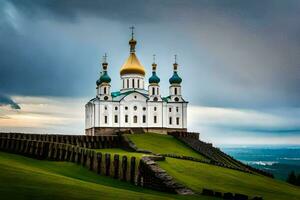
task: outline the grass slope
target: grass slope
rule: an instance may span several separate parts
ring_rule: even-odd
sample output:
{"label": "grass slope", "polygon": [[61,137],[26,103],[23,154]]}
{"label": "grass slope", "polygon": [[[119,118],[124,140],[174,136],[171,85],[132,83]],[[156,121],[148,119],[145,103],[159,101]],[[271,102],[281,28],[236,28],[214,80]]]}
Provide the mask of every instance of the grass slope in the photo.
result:
{"label": "grass slope", "polygon": [[173,154],[180,155],[189,156],[204,160],[208,160],[207,159],[189,147],[184,144],[173,137],[169,135],[164,135],[152,133],[148,133],[146,134],[134,134],[128,135],[126,136],[130,138],[130,140],[136,144],[138,148],[152,151],[153,153],[168,154]]}
{"label": "grass slope", "polygon": [[263,196],[267,200],[281,200],[285,199],[294,200],[300,200],[300,187],[293,186],[284,182],[259,175],[254,175],[238,171],[212,165],[202,163],[176,159],[170,158],[166,158],[166,161],[158,162],[160,166],[164,169],[179,182],[189,187],[195,191],[202,191],[203,188],[213,189],[217,191],[228,192],[232,192],[246,194],[253,197],[256,196]]}
{"label": "grass slope", "polygon": [[[132,200],[137,199],[199,199],[199,196],[182,196],[163,193],[145,189],[131,185],[131,184],[95,174],[82,167],[72,163],[65,162],[43,161],[28,158],[18,155],[0,152],[0,197],[2,200],[11,199],[19,200],[20,199],[28,199],[32,200],[39,199],[54,199],[58,200],[63,199],[83,199],[87,200],[91,199],[128,199]],[[202,199],[210,199],[212,198],[200,197]]]}
{"label": "grass slope", "polygon": [[[254,175],[238,171],[212,165],[196,162],[171,158],[166,158],[166,161],[159,161],[159,165],[178,181],[197,192],[201,192],[203,188],[213,189],[217,191],[239,193],[246,194],[250,196],[262,196],[268,200],[284,200],[282,199],[296,200],[300,199],[300,188],[274,179],[259,175]],[[174,153],[178,155],[185,155],[199,158],[203,158],[202,156],[171,136],[156,134],[137,134],[127,136],[140,148],[152,151],[156,153]]]}

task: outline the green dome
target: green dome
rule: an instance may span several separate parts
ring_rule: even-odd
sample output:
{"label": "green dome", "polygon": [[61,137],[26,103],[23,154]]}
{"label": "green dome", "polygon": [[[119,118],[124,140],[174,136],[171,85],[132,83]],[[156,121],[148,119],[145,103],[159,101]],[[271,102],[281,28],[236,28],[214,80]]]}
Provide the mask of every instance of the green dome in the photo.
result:
{"label": "green dome", "polygon": [[183,81],[182,80],[178,75],[176,71],[174,71],[173,75],[169,80],[170,84],[179,84]]}
{"label": "green dome", "polygon": [[157,85],[160,81],[160,79],[156,74],[156,72],[152,72],[152,76],[149,78],[149,82],[150,84],[153,83],[157,83]]}
{"label": "green dome", "polygon": [[101,76],[97,81],[97,83],[96,81],[97,86],[103,83],[110,83],[111,81],[111,79],[105,70],[104,72]]}

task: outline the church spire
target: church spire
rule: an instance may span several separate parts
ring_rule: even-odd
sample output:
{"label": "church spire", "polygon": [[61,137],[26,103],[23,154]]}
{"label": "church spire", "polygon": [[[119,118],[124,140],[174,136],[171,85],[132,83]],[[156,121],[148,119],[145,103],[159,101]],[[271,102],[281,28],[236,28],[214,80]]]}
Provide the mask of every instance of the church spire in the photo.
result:
{"label": "church spire", "polygon": [[103,71],[107,71],[108,64],[107,61],[107,54],[105,53],[103,57],[102,68],[103,66]]}
{"label": "church spire", "polygon": [[135,27],[133,26],[129,28],[131,29],[131,38],[129,42],[130,48],[130,53],[135,53],[135,47],[137,43],[137,42],[134,38],[134,31]]}
{"label": "church spire", "polygon": [[152,69],[154,73],[156,70],[157,64],[155,63],[155,59],[156,55],[154,54],[153,53],[153,58]]}
{"label": "church spire", "polygon": [[103,72],[101,72],[100,77],[97,81],[96,83],[98,87],[100,85],[103,83],[109,83],[111,82],[111,78],[109,76],[107,72],[108,65],[107,60],[107,55],[106,52],[102,59],[102,66]]}
{"label": "church spire", "polygon": [[173,65],[173,74],[171,78],[169,79],[169,83],[172,84],[179,84],[183,81],[182,80],[179,76],[177,72],[178,68],[177,57],[177,55],[174,55],[175,61]]}
{"label": "church spire", "polygon": [[177,55],[175,53],[174,58],[175,61],[173,65],[173,70],[176,71],[177,71],[178,67],[177,59]]}
{"label": "church spire", "polygon": [[160,82],[160,78],[157,76],[156,72],[157,64],[155,62],[155,53],[153,56],[152,71],[152,75],[149,79],[149,83],[152,84],[158,84]]}

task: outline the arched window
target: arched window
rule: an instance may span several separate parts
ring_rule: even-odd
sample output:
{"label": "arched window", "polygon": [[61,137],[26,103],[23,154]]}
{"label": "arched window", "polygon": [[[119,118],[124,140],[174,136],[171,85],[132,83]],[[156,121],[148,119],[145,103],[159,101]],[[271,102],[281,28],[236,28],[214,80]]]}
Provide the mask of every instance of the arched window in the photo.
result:
{"label": "arched window", "polygon": [[177,94],[177,88],[174,88],[174,92],[176,96]]}
{"label": "arched window", "polygon": [[143,115],[143,123],[146,123],[146,115]]}
{"label": "arched window", "polygon": [[128,123],[128,115],[125,115],[125,123]]}
{"label": "arched window", "polygon": [[123,88],[125,88],[125,80],[123,78]]}
{"label": "arched window", "polygon": [[132,88],[135,88],[135,83],[133,78],[132,81]]}
{"label": "arched window", "polygon": [[159,95],[159,88],[157,88],[157,95]]}
{"label": "arched window", "polygon": [[152,95],[155,95],[155,89],[156,88],[152,87]]}
{"label": "arched window", "polygon": [[157,123],[157,116],[154,116],[154,123]]}
{"label": "arched window", "polygon": [[140,88],[140,80],[138,78],[137,83],[138,86],[136,87]]}
{"label": "arched window", "polygon": [[137,123],[138,119],[139,118],[135,115],[133,118],[133,122],[136,123]]}
{"label": "arched window", "polygon": [[118,115],[115,115],[114,118],[114,122],[117,123],[118,123]]}
{"label": "arched window", "polygon": [[107,90],[105,86],[104,89],[104,94],[106,94]]}
{"label": "arched window", "polygon": [[169,124],[172,125],[172,117],[169,117]]}
{"label": "arched window", "polygon": [[108,117],[106,115],[104,118],[104,123],[107,124],[108,122]]}
{"label": "arched window", "polygon": [[127,79],[127,87],[125,88],[129,88],[129,79]]}

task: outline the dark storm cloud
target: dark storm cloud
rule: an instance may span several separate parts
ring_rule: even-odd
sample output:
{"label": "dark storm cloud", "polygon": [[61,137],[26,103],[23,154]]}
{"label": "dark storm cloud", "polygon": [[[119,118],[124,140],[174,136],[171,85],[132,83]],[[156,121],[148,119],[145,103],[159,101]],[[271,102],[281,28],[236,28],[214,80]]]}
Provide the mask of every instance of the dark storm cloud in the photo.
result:
{"label": "dark storm cloud", "polygon": [[9,97],[4,95],[0,94],[0,107],[3,106],[9,105],[11,108],[16,109],[21,109],[21,107]]}
{"label": "dark storm cloud", "polygon": [[24,13],[34,19],[37,18],[52,17],[57,20],[64,20],[72,22],[76,22],[80,17],[82,15],[88,15],[97,16],[103,18],[111,19],[120,21],[141,22],[143,23],[149,21],[157,20],[160,17],[152,14],[156,11],[155,10],[149,9],[153,4],[151,0],[146,0],[142,1],[138,0],[125,1],[117,0],[92,0],[88,1],[76,0],[30,0],[22,1],[14,0],[10,0],[14,5]]}
{"label": "dark storm cloud", "polygon": [[[135,23],[139,28],[144,27],[144,45],[150,47],[151,51],[162,49],[160,74],[170,74],[170,59],[166,62],[172,48],[179,52],[184,70],[180,72],[184,79],[184,93],[193,104],[200,104],[209,106],[232,107],[245,107],[288,106],[299,107],[300,97],[299,87],[300,83],[300,46],[299,1],[266,1],[262,0],[252,1],[214,1],[210,0],[196,1],[178,1],[174,0],[158,1],[128,1],[34,0],[19,1],[15,0],[8,0],[0,3],[0,89],[3,93],[11,95],[56,96],[89,96],[94,93],[94,84],[99,68],[99,56],[108,49],[112,49],[110,54],[117,55],[111,59],[111,73],[114,81],[118,80],[118,69],[121,63],[114,60],[121,60],[126,53],[126,42],[128,38],[128,26]],[[196,91],[191,87],[196,81],[200,81]],[[124,48],[122,49],[118,38],[124,39]],[[139,54],[153,54],[146,49]],[[168,84],[164,76],[162,83],[166,88]],[[115,81],[113,87],[118,88]]]}

